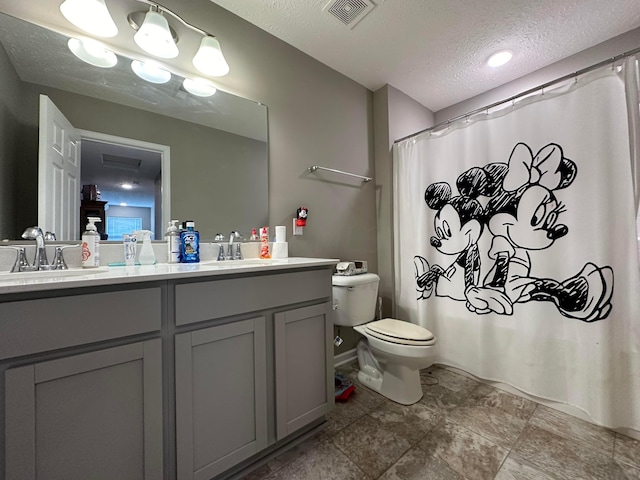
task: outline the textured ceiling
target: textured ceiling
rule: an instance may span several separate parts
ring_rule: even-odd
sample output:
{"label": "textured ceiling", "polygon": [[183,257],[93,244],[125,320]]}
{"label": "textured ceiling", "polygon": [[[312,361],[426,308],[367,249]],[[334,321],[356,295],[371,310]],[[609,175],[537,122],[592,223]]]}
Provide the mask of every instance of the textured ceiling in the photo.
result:
{"label": "textured ceiling", "polygon": [[[286,42],[373,91],[387,84],[394,86],[435,112],[546,66],[559,60],[640,26],[640,0],[371,0],[376,6],[351,29],[323,10],[329,0],[210,0]],[[514,53],[514,59],[505,66],[493,69],[484,64],[487,58],[498,49],[511,49]]]}

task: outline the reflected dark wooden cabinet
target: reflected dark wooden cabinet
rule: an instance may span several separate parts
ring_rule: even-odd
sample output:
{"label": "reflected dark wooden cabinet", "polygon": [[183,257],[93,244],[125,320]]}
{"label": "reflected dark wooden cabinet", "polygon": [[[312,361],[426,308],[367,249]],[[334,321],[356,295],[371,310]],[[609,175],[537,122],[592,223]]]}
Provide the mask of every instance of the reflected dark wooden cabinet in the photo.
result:
{"label": "reflected dark wooden cabinet", "polygon": [[80,233],[84,232],[88,222],[87,217],[98,217],[102,220],[96,226],[102,240],[107,240],[108,236],[106,233],[106,228],[105,205],[109,202],[96,200],[82,200],[80,208]]}

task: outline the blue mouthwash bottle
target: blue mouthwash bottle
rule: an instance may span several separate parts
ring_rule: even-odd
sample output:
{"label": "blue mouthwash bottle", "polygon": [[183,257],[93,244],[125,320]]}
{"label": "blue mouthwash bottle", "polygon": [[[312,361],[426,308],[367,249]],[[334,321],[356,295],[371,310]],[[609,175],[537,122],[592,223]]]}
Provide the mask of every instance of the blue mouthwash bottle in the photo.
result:
{"label": "blue mouthwash bottle", "polygon": [[197,263],[200,261],[199,254],[199,232],[194,229],[195,225],[194,221],[186,221],[186,229],[180,233],[180,240],[181,248],[180,263]]}

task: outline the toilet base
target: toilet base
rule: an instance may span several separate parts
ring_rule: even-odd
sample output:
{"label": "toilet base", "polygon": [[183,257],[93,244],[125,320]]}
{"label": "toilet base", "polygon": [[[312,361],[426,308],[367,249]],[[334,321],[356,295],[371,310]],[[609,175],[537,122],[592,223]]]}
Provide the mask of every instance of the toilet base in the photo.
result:
{"label": "toilet base", "polygon": [[364,345],[360,347],[358,380],[367,387],[377,392],[395,402],[405,405],[410,405],[417,402],[422,398],[423,394],[420,378],[419,371],[406,366],[391,362],[385,362],[383,366],[376,361],[371,362],[372,358],[367,358],[363,355]]}
{"label": "toilet base", "polygon": [[418,402],[423,396],[422,386],[421,385],[419,371],[410,369],[401,365],[391,365],[387,364],[381,376],[379,371],[371,371],[366,367],[358,372],[358,379],[362,384],[395,402],[404,405],[411,405]]}

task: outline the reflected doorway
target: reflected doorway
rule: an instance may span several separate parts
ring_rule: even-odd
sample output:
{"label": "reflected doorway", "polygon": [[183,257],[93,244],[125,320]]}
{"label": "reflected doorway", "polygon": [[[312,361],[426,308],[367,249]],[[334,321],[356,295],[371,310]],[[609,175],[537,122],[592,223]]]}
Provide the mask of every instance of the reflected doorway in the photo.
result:
{"label": "reflected doorway", "polygon": [[[98,227],[103,239],[111,241],[121,241],[123,234],[142,229],[152,231],[152,239],[159,240],[163,239],[164,228],[170,219],[169,200],[169,146],[162,145],[88,131],[80,130],[81,138],[81,185],[92,186],[96,188],[84,188],[83,193],[83,205],[99,208],[104,208],[103,217],[104,224]],[[86,223],[86,218],[80,218],[81,223],[83,232]]]}

